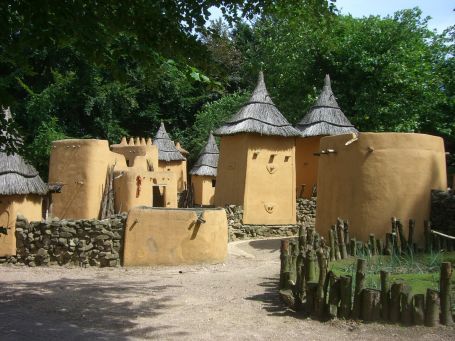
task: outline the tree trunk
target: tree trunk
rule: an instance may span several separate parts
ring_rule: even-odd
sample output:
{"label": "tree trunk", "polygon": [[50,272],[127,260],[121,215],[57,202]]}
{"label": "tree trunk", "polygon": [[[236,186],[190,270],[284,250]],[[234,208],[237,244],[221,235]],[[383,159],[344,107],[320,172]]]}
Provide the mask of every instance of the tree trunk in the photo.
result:
{"label": "tree trunk", "polygon": [[319,277],[316,295],[315,304],[315,312],[318,317],[322,318],[325,310],[324,291],[324,286],[326,279],[327,268],[326,267],[325,253],[323,249],[319,249],[317,252],[317,256],[319,269]]}
{"label": "tree trunk", "polygon": [[384,321],[388,321],[389,319],[389,313],[390,291],[390,278],[389,273],[385,271],[381,271],[380,273],[381,281],[381,316]]}
{"label": "tree trunk", "polygon": [[423,294],[418,294],[413,296],[413,321],[415,325],[423,325],[425,320],[425,307],[424,303],[425,299],[425,295]]}
{"label": "tree trunk", "polygon": [[330,318],[336,318],[338,313],[338,304],[340,300],[340,284],[339,279],[332,273],[334,272],[330,272],[329,275],[329,283],[330,287],[329,292],[328,306],[329,304],[328,314]]}
{"label": "tree trunk", "polygon": [[412,325],[412,300],[411,289],[409,286],[405,285],[400,296],[401,310],[401,322],[405,325],[410,326],[408,325]]}
{"label": "tree trunk", "polygon": [[429,288],[427,289],[426,300],[425,321],[425,325],[429,327],[433,327],[438,325],[439,321],[440,307],[440,302],[439,295],[438,291]]}
{"label": "tree trunk", "polygon": [[374,322],[379,320],[380,316],[380,291],[375,289],[363,289],[361,293],[361,298],[362,302],[361,307],[361,318],[366,322]]}
{"label": "tree trunk", "polygon": [[280,289],[284,289],[286,287],[289,277],[288,261],[289,253],[289,239],[285,239],[281,241],[280,257],[281,261],[280,276],[280,281],[279,285]]}
{"label": "tree trunk", "polygon": [[350,255],[354,257],[358,256],[357,255],[356,239],[352,238],[350,241]]}
{"label": "tree trunk", "polygon": [[449,326],[453,325],[453,321],[451,309],[451,284],[450,282],[452,274],[452,268],[450,262],[444,262],[441,264],[440,277],[440,292],[441,314],[441,324]]}
{"label": "tree trunk", "polygon": [[305,272],[305,279],[307,283],[310,282],[314,282],[316,279],[316,256],[314,250],[309,249],[306,253]]}
{"label": "tree trunk", "polygon": [[429,221],[425,220],[424,223],[424,228],[425,246],[425,252],[427,253],[431,253],[432,249],[432,243],[433,245],[431,230],[431,225]]}
{"label": "tree trunk", "polygon": [[362,259],[358,259],[357,261],[356,282],[355,284],[354,299],[353,313],[352,315],[354,319],[358,319],[360,318],[361,306],[361,292],[364,287],[365,278],[366,274],[366,267],[367,265],[366,260]]}
{"label": "tree trunk", "polygon": [[344,239],[344,226],[343,222],[339,217],[337,221],[337,226],[338,240],[341,257],[341,259],[345,259],[347,258],[347,254],[346,245]]}
{"label": "tree trunk", "polygon": [[393,283],[391,287],[391,298],[389,308],[389,317],[391,322],[394,323],[398,323],[400,319],[400,300],[401,294],[403,290],[403,283],[399,282],[397,283]]}
{"label": "tree trunk", "polygon": [[350,317],[351,313],[352,291],[352,277],[350,276],[341,276],[340,281],[340,297],[341,299],[339,315],[340,318],[348,319]]}

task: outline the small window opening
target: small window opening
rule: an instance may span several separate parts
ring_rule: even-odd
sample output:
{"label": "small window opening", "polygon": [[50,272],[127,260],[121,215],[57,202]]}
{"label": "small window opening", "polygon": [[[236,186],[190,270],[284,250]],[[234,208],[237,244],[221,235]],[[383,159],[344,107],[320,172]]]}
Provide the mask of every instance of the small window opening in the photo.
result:
{"label": "small window opening", "polygon": [[256,153],[255,151],[253,154],[253,158],[252,156],[253,159],[257,159],[258,155],[257,151]]}
{"label": "small window opening", "polygon": [[285,156],[284,161],[284,162],[288,162],[290,160],[290,156]]}
{"label": "small window opening", "polygon": [[269,163],[273,163],[275,156],[273,153],[269,158]]}
{"label": "small window opening", "polygon": [[129,168],[130,166],[130,160],[128,159],[126,159],[126,164]]}
{"label": "small window opening", "polygon": [[212,188],[215,188],[216,186],[216,179],[212,179]]}

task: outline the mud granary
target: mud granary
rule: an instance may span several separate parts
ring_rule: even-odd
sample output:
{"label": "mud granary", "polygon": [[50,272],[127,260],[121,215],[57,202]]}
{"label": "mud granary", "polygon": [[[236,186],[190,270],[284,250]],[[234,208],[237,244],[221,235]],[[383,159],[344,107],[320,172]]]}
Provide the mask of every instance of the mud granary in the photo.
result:
{"label": "mud granary", "polygon": [[150,139],[138,138],[127,141],[124,137],[119,144],[112,145],[110,150],[107,140],[85,139],[71,139],[55,141],[52,146],[49,169],[49,183],[61,186],[60,193],[53,193],[50,208],[52,216],[61,218],[82,219],[103,218],[115,212],[127,212],[130,208],[142,205],[160,207],[177,207],[177,182],[179,177],[173,171],[161,170],[158,164],[158,148]]}
{"label": "mud granary", "polygon": [[193,201],[195,205],[202,206],[210,206],[214,205],[214,200],[216,184],[217,168],[218,167],[219,151],[214,137],[212,133],[210,133],[207,143],[199,155],[198,159],[190,171],[191,177],[192,188],[194,195]]}
{"label": "mud granary", "polygon": [[220,150],[215,197],[215,205],[222,206],[229,204],[240,205],[244,207],[243,223],[248,224],[295,224],[296,219],[295,194],[295,137],[300,136],[300,132],[291,126],[272,101],[264,83],[263,73],[260,72],[258,83],[249,100],[231,119],[215,131],[214,135],[220,136]]}
{"label": "mud granary", "polygon": [[340,108],[332,91],[330,77],[326,74],[323,88],[319,96],[314,104],[300,122],[295,126],[301,133],[301,137],[296,138],[296,185],[297,197],[302,197],[309,198],[315,194],[317,190],[317,182],[319,158],[319,151],[320,139],[325,136],[346,134],[353,133],[357,134],[358,132],[344,114]]}

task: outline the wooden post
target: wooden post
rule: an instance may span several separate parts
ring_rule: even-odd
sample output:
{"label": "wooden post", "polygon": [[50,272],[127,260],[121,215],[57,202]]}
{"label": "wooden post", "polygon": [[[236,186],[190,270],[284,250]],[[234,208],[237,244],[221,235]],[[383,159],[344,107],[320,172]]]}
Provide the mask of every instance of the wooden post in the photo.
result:
{"label": "wooden post", "polygon": [[427,289],[426,300],[425,321],[425,325],[431,327],[437,326],[439,322],[440,304],[439,294],[438,291],[429,288]]}
{"label": "wooden post", "polygon": [[389,317],[389,312],[390,290],[390,277],[388,272],[386,271],[382,271],[380,272],[381,284],[381,316],[384,321],[388,321]]}
{"label": "wooden post", "polygon": [[306,247],[306,230],[304,226],[302,224],[299,228],[299,235],[298,239],[299,243],[299,251],[301,251],[305,249]]}
{"label": "wooden post", "polygon": [[315,231],[314,227],[309,227],[307,230],[307,245],[309,246],[313,246],[314,244],[314,239]]}
{"label": "wooden post", "polygon": [[386,242],[385,249],[384,251],[385,255],[392,255],[393,251],[393,240],[392,233],[386,233]]}
{"label": "wooden post", "polygon": [[353,237],[350,241],[350,255],[354,257],[358,256],[357,255],[356,239],[354,238]]}
{"label": "wooden post", "polygon": [[311,249],[306,252],[305,275],[305,279],[307,283],[310,282],[314,282],[316,279],[316,258],[315,251]]}
{"label": "wooden post", "polygon": [[355,282],[354,300],[353,313],[352,315],[354,319],[358,319],[360,318],[361,306],[361,292],[364,287],[365,278],[366,274],[366,270],[367,264],[365,259],[358,259],[357,262],[357,268]]}
{"label": "wooden post", "polygon": [[339,246],[341,257],[341,259],[346,259],[347,257],[347,253],[346,246],[344,238],[344,225],[343,221],[339,218],[337,220],[337,230]]}
{"label": "wooden post", "polygon": [[349,232],[349,222],[348,220],[344,220],[343,224],[344,226],[344,240],[346,244],[349,243],[350,239]]}
{"label": "wooden post", "polygon": [[333,261],[335,260],[335,242],[334,231],[331,227],[329,230],[329,237],[330,255],[330,260]]}
{"label": "wooden post", "polygon": [[329,274],[329,286],[330,284],[329,294],[328,307],[329,305],[328,314],[330,318],[336,318],[338,313],[338,304],[340,300],[340,284],[339,280],[332,271]]}
{"label": "wooden post", "polygon": [[280,278],[280,285],[279,283],[280,289],[281,289],[285,288],[289,278],[288,260],[289,254],[289,241],[288,239],[285,239],[281,240],[281,246],[280,253],[281,253],[280,257],[281,261]]}
{"label": "wooden post", "polygon": [[332,228],[334,232],[335,251],[335,258],[336,260],[340,260],[341,258],[340,246],[338,236],[336,225],[332,225]]}
{"label": "wooden post", "polygon": [[432,243],[433,245],[431,230],[431,225],[430,221],[425,220],[424,223],[424,228],[425,246],[425,252],[427,253],[431,253],[432,249]]}
{"label": "wooden post", "polygon": [[416,222],[412,219],[409,219],[408,232],[408,248],[409,252],[413,252],[414,250],[414,234]]}
{"label": "wooden post", "polygon": [[369,236],[369,241],[368,245],[372,256],[375,256],[377,253],[376,248],[375,235],[371,233]]}
{"label": "wooden post", "polygon": [[415,325],[422,325],[424,324],[425,316],[425,308],[424,304],[425,298],[424,294],[415,294],[413,298],[413,321]]}
{"label": "wooden post", "polygon": [[401,321],[403,324],[408,326],[412,324],[412,300],[411,289],[408,285],[404,285],[402,291],[400,295],[401,313]]}
{"label": "wooden post", "polygon": [[396,223],[399,234],[400,244],[400,248],[401,252],[405,252],[408,248],[408,244],[405,237],[403,225],[399,219],[398,218]]}
{"label": "wooden post", "polygon": [[309,315],[313,315],[315,311],[315,306],[317,291],[318,283],[312,281],[307,283],[307,290],[306,297],[305,312]]}
{"label": "wooden post", "polygon": [[[297,310],[301,310],[303,301],[305,296],[305,285],[306,287],[304,269],[305,254],[303,250],[300,250],[297,259],[297,277],[296,284],[294,288],[294,296],[296,297],[296,301],[295,305]],[[300,243],[299,246],[300,248]]]}
{"label": "wooden post", "polygon": [[380,290],[366,288],[361,291],[361,302],[362,300],[361,309],[361,318],[366,322],[374,322],[379,320],[380,316]]}
{"label": "wooden post", "polygon": [[324,291],[324,285],[326,281],[327,268],[326,265],[325,253],[322,248],[317,250],[317,255],[319,270],[319,276],[317,289],[315,303],[315,312],[318,317],[322,318],[325,310]]}
{"label": "wooden post", "polygon": [[452,268],[450,262],[441,262],[440,279],[440,292],[441,314],[441,324],[449,326],[453,325],[453,321],[451,307],[452,306],[451,301],[451,282],[450,284],[452,273]]}
{"label": "wooden post", "polygon": [[350,317],[351,313],[352,289],[352,277],[350,276],[341,276],[340,279],[340,296],[341,300],[339,313],[339,317],[342,318],[348,319]]}
{"label": "wooden post", "polygon": [[383,248],[381,239],[376,239],[376,245],[377,251],[378,253],[376,254],[381,255],[383,254]]}
{"label": "wooden post", "polygon": [[396,282],[391,285],[391,298],[389,308],[389,317],[391,322],[394,323],[398,323],[400,319],[400,299],[401,293],[403,289],[403,283],[399,282]]}

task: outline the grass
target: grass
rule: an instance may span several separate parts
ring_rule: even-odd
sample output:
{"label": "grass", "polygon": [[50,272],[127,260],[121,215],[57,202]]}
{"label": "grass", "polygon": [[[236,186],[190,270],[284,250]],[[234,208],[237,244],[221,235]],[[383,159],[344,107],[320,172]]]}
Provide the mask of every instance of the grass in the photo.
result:
{"label": "grass", "polygon": [[[410,286],[413,294],[425,294],[428,288],[439,290],[439,273],[441,263],[449,261],[454,267],[455,261],[455,252],[440,252],[432,254],[423,254],[400,256],[395,255],[389,256],[382,256],[364,257],[367,261],[367,271],[365,281],[366,287],[380,289],[380,271],[385,270],[389,272],[391,283],[395,281],[401,281]],[[332,271],[337,275],[351,275],[353,280],[355,277],[357,259],[352,257],[347,259],[331,262],[328,269]],[[455,276],[452,276],[451,282],[452,284],[452,297],[455,297]],[[355,280],[351,281],[355,284]]]}

